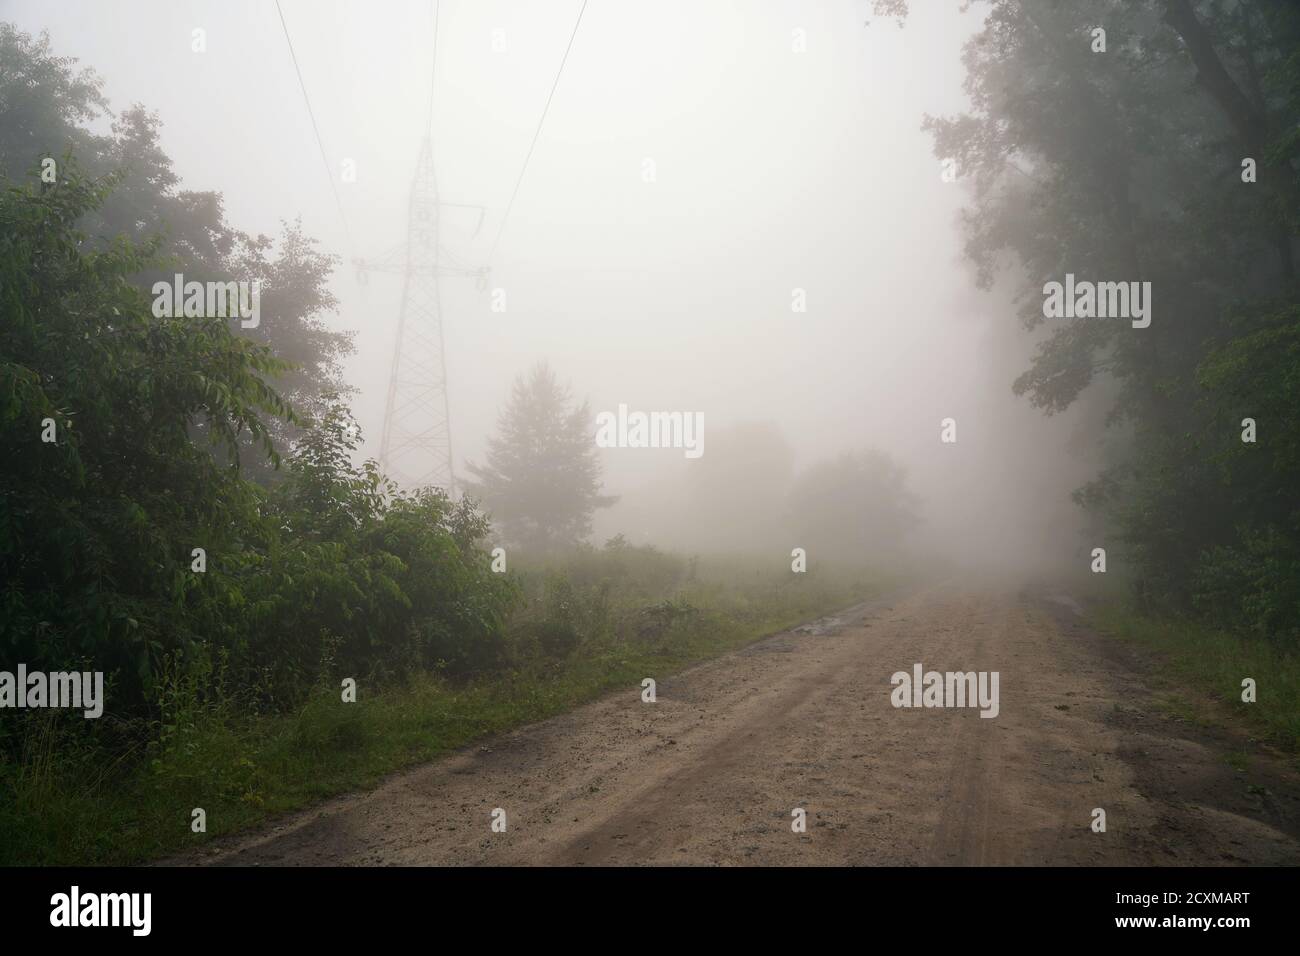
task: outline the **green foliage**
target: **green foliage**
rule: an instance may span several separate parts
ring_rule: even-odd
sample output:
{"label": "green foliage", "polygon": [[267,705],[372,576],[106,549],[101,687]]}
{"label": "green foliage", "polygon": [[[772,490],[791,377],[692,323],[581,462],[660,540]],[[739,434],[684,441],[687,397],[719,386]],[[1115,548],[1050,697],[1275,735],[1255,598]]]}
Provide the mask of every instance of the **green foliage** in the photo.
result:
{"label": "green foliage", "polygon": [[[111,730],[107,721],[67,720],[68,714],[31,713],[31,726],[18,733],[23,748],[10,759],[0,747],[0,865],[131,863],[192,849],[209,839],[265,821],[270,815],[375,783],[395,770],[437,756],[482,737],[562,712],[615,688],[634,689],[648,673],[662,678],[759,637],[882,592],[887,583],[873,575],[790,575],[784,565],[758,570],[733,557],[700,563],[698,575],[674,556],[601,550],[572,555],[573,565],[553,555],[528,565],[531,598],[502,646],[508,651],[505,667],[464,680],[422,671],[376,689],[363,682],[358,705],[340,703],[338,682],[324,677],[287,713],[268,713],[249,707],[228,666],[220,661],[200,666],[168,660],[159,667],[157,722],[146,749],[115,751],[86,735],[87,722]],[[687,569],[681,581],[656,592],[638,576],[641,569],[657,570],[669,559]],[[566,626],[578,633],[580,653],[567,653],[561,636],[547,654],[540,633],[563,634]],[[187,808],[207,808],[209,833],[191,834]],[[567,568],[581,565],[589,583],[563,587]],[[605,580],[591,580],[602,561],[619,568]],[[591,613],[603,603],[609,614]]]}
{"label": "green foliage", "polygon": [[[1172,0],[1042,2],[987,0],[985,25],[965,50],[972,113],[927,121],[940,157],[954,157],[975,191],[965,218],[967,252],[985,286],[1009,260],[1023,267],[1019,316],[1029,329],[1042,326],[1042,286],[1071,272],[1085,280],[1151,282],[1153,311],[1150,328],[1132,329],[1123,319],[1080,319],[1044,330],[1033,365],[1012,386],[1050,415],[1081,399],[1114,401],[1109,421],[1122,427],[1122,447],[1112,464],[1075,498],[1098,511],[1103,533],[1122,542],[1121,563],[1148,609],[1203,612],[1223,624],[1293,640],[1300,635],[1300,531],[1296,511],[1298,425],[1296,411],[1300,356],[1296,343],[1297,271],[1295,236],[1300,225],[1300,182],[1294,162],[1300,126],[1300,10],[1295,4]],[[1107,52],[1092,53],[1089,31],[1099,24],[1107,29]],[[1259,422],[1258,444],[1240,442],[1243,417]],[[1257,161],[1257,182],[1242,182],[1243,157]]]}
{"label": "green foliage", "polygon": [[[102,93],[102,80],[90,69],[77,70],[75,59],[53,55],[47,35],[34,38],[7,23],[0,25],[0,181],[34,181],[44,158],[55,158],[62,182],[66,156],[73,155],[90,178],[113,176],[114,188],[80,211],[78,222],[87,242],[102,247],[121,237],[156,250],[160,257],[137,262],[130,280],[144,290],[182,271],[188,280],[258,280],[261,285],[261,323],[247,330],[235,319],[228,320],[235,335],[266,346],[282,362],[266,373],[288,403],[312,417],[321,411],[326,393],[349,391],[342,381],[341,360],[353,350],[351,334],[330,329],[321,318],[338,305],[327,284],[338,259],[319,251],[297,223],[285,223],[278,239],[244,233],[225,220],[221,193],[181,190],[170,159],[160,145],[161,125],[158,117],[137,104],[114,114]],[[272,416],[265,424],[278,449],[284,450],[300,433],[292,419]],[[274,460],[247,453],[242,467],[264,484],[273,483]],[[252,452],[247,431],[240,436],[240,447]],[[92,131],[107,124],[107,134]]]}
{"label": "green foliage", "polygon": [[[0,643],[5,659],[47,669],[83,666],[110,673],[116,682],[111,708],[121,716],[159,712],[153,685],[164,661],[197,682],[191,697],[226,697],[212,676],[214,663],[247,707],[292,707],[328,673],[385,680],[427,668],[468,669],[497,664],[501,628],[517,597],[512,581],[492,573],[479,544],[489,526],[468,500],[454,503],[439,491],[399,494],[371,462],[352,464],[359,437],[339,396],[325,396],[323,415],[307,423],[287,462],[286,479],[268,494],[239,474],[242,438],[249,435],[274,457],[267,417],[299,421],[265,380],[283,367],[267,347],[235,336],[223,320],[157,317],[130,277],[149,264],[149,252],[122,240],[103,250],[84,246],[73,225],[102,199],[111,183],[87,183],[69,163],[58,186],[44,190],[9,188],[0,199],[0,430],[9,459],[0,481],[0,566],[5,584],[0,603]],[[194,548],[206,550],[207,568],[201,574],[190,567]],[[46,419],[54,424],[56,442],[42,441]]]}
{"label": "green foliage", "polygon": [[[92,659],[98,669],[124,672],[122,693],[137,698],[148,688],[157,656],[198,639],[191,610],[212,597],[212,579],[188,573],[191,549],[202,546],[215,554],[236,545],[239,526],[256,520],[257,493],[232,468],[219,464],[210,446],[234,455],[241,436],[250,436],[271,450],[262,414],[291,414],[264,379],[281,367],[266,348],[235,338],[222,320],[155,318],[144,295],[129,279],[147,263],[152,249],[121,240],[104,249],[84,251],[73,225],[101,199],[111,184],[86,182],[66,160],[62,182],[54,189],[8,188],[0,197],[0,434],[7,461],[0,478],[0,641],[7,659],[57,665]],[[207,436],[201,445],[191,434],[197,427]],[[41,440],[52,426],[55,442]]]}
{"label": "green foliage", "polygon": [[[1199,369],[1198,382],[1206,392],[1204,415],[1215,424],[1210,432],[1217,440],[1204,442],[1206,455],[1215,469],[1216,493],[1232,523],[1220,542],[1203,550],[1196,572],[1192,601],[1219,625],[1243,624],[1262,635],[1296,644],[1300,639],[1300,501],[1295,492],[1300,486],[1300,307],[1293,305],[1270,311],[1252,312],[1240,318],[1231,336],[1211,348]],[[1254,418],[1257,430],[1254,443],[1240,440],[1244,418]]]}
{"label": "green foliage", "polygon": [[[1194,620],[1142,614],[1122,602],[1103,602],[1089,612],[1090,619],[1103,633],[1135,643],[1159,655],[1161,666],[1150,671],[1157,684],[1157,689],[1195,687],[1269,742],[1291,752],[1300,751],[1300,661],[1292,644],[1281,646],[1278,642],[1215,628]],[[1255,703],[1242,702],[1242,682],[1247,676],[1255,679],[1260,689]]]}
{"label": "green foliage", "polygon": [[[563,566],[565,577],[579,588],[611,588],[637,599],[648,600],[671,590],[686,580],[690,569],[687,559],[649,545],[631,545],[623,535],[619,534],[607,541],[601,550],[586,546],[575,548],[567,555]],[[522,566],[527,567],[529,558],[525,554]]]}
{"label": "green foliage", "polygon": [[425,489],[409,494],[399,492],[380,474],[373,460],[355,467],[351,461],[360,437],[344,406],[334,397],[323,416],[304,434],[287,463],[287,478],[271,492],[265,507],[265,547],[245,554],[231,572],[248,608],[236,644],[250,684],[254,674],[272,675],[263,681],[274,699],[292,701],[327,672],[382,680],[402,678],[419,669],[441,669],[454,676],[497,664],[501,628],[517,597],[514,582],[493,572],[479,545],[489,526],[467,499],[454,504],[441,490]]}

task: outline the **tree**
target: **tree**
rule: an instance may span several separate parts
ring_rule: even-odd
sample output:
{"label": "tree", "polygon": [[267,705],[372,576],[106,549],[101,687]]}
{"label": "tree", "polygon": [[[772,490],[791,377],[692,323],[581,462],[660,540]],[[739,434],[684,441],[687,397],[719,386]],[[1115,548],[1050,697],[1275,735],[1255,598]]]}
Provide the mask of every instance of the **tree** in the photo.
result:
{"label": "tree", "polygon": [[907,490],[904,470],[886,454],[875,450],[847,453],[814,465],[798,477],[790,495],[791,509],[794,514],[796,543],[810,552],[840,560],[861,561],[873,555],[898,554],[908,533],[920,523],[914,511],[917,499]]}
{"label": "tree", "polygon": [[508,405],[499,418],[499,435],[490,439],[486,465],[466,464],[475,481],[466,482],[466,492],[480,500],[507,541],[527,549],[547,552],[579,542],[590,534],[594,509],[611,505],[618,499],[600,494],[601,475],[588,404],[574,405],[569,388],[560,386],[550,366],[543,362],[515,380]]}
{"label": "tree", "polygon": [[[0,650],[5,658],[53,668],[92,660],[97,670],[124,674],[121,694],[130,698],[148,684],[158,656],[208,636],[194,631],[191,610],[212,599],[214,575],[192,573],[193,548],[215,555],[237,548],[242,533],[257,524],[257,489],[209,452],[208,443],[232,452],[245,435],[271,452],[265,417],[289,414],[283,401],[265,382],[283,367],[265,347],[236,337],[221,319],[154,317],[149,300],[130,278],[146,268],[157,243],[137,247],[124,239],[92,252],[73,226],[102,201],[112,183],[89,183],[69,164],[55,187],[11,187],[0,193],[0,449],[7,464],[0,471]],[[190,429],[201,422],[208,442],[195,444]]]}
{"label": "tree", "polygon": [[[129,718],[159,706],[159,674],[193,678],[194,693],[237,694],[243,704],[281,706],[298,701],[332,665],[376,677],[423,668],[459,673],[495,666],[502,655],[502,626],[517,596],[513,582],[493,572],[481,544],[490,526],[467,499],[452,503],[443,492],[398,493],[372,462],[352,464],[359,440],[349,413],[337,396],[325,396],[326,412],[305,426],[286,464],[285,479],[269,490],[244,477],[229,457],[246,435],[264,454],[275,456],[268,420],[292,413],[266,381],[283,368],[267,347],[237,336],[221,318],[154,316],[150,299],[133,281],[160,243],[133,244],[124,238],[99,251],[76,228],[110,190],[113,181],[87,182],[72,163],[53,187],[29,184],[0,191],[0,455],[0,659],[24,662],[34,670],[102,670],[111,686],[113,714]],[[0,733],[0,754],[13,739]]]}
{"label": "tree", "polygon": [[[329,329],[321,318],[338,306],[327,285],[338,258],[319,251],[297,223],[286,223],[279,239],[243,233],[225,220],[220,192],[177,189],[179,180],[160,144],[159,118],[137,103],[115,115],[102,93],[102,80],[90,69],[76,69],[75,59],[53,55],[47,35],[35,39],[4,22],[0,25],[0,179],[37,181],[43,159],[54,159],[61,179],[67,158],[74,157],[84,174],[93,179],[115,172],[114,188],[83,213],[84,242],[99,248],[120,235],[138,244],[151,236],[161,236],[156,255],[131,280],[143,289],[178,272],[197,281],[258,280],[261,284],[261,323],[255,328],[243,328],[236,318],[227,322],[236,335],[267,345],[282,362],[273,380],[276,390],[305,417],[314,417],[326,410],[326,394],[351,392],[342,379],[341,361],[353,351],[352,334]],[[268,423],[275,446],[283,452],[301,431],[291,422],[278,418]],[[244,464],[259,481],[268,481],[273,473],[267,459],[250,453],[246,442],[240,442]],[[111,119],[110,133],[92,133],[87,124]]]}
{"label": "tree", "polygon": [[[1069,407],[1099,380],[1110,380],[1117,398],[1110,417],[1131,435],[1127,453],[1075,496],[1107,516],[1107,531],[1123,543],[1142,595],[1169,608],[1187,611],[1220,593],[1230,575],[1249,623],[1300,634],[1300,604],[1284,578],[1300,561],[1300,527],[1289,507],[1294,477],[1274,451],[1241,469],[1240,425],[1229,429],[1224,411],[1243,416],[1244,356],[1263,359],[1260,343],[1287,344],[1300,293],[1295,280],[1300,106],[1300,10],[1293,3],[1173,0],[1048,2],[989,0],[984,26],[964,53],[973,112],[956,118],[926,118],[940,157],[953,157],[973,187],[973,204],[965,215],[966,250],[986,288],[1008,260],[1022,267],[1021,320],[1030,329],[1044,324],[1042,286],[1071,272],[1082,279],[1150,282],[1155,305],[1150,327],[1136,330],[1115,319],[1058,320],[1013,388],[1049,414]],[[1294,350],[1282,349],[1260,368],[1279,389],[1299,373]],[[1271,441],[1289,443],[1296,416],[1283,412],[1270,418]],[[1092,53],[1090,31],[1105,24],[1107,51]],[[1257,388],[1253,405],[1263,407],[1266,394]],[[1253,160],[1255,181],[1242,168]]]}

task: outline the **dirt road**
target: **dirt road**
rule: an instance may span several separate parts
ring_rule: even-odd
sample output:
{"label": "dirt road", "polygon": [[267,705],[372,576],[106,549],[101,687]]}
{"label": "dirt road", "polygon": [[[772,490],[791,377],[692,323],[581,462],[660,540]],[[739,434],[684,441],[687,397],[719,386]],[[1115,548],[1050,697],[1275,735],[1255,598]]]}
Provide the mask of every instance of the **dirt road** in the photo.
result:
{"label": "dirt road", "polygon": [[[778,635],[658,683],[656,703],[643,703],[640,686],[393,778],[373,792],[337,799],[258,834],[221,844],[183,862],[278,865],[545,864],[1271,864],[1300,862],[1300,782],[1292,766],[1231,732],[1205,730],[1167,715],[1142,673],[1148,665],[1078,625],[1071,610],[1012,593],[947,585],[839,614],[842,622]],[[989,720],[972,708],[894,708],[889,678],[919,663],[928,671],[999,671],[999,714]],[[507,832],[491,832],[493,809],[505,810]],[[1106,811],[1106,833],[1091,830],[1094,807]],[[795,808],[806,810],[806,833],[791,830]],[[1244,773],[1224,758],[1249,751]]]}

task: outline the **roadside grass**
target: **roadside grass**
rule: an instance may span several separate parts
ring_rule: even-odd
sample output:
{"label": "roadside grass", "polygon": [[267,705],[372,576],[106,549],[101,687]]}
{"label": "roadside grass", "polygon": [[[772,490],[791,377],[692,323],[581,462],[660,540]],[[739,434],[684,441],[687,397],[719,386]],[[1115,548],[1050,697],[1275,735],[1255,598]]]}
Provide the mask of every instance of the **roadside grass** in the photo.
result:
{"label": "roadside grass", "polygon": [[[1103,633],[1154,651],[1171,676],[1204,693],[1227,708],[1229,713],[1262,739],[1293,754],[1300,751],[1300,663],[1295,652],[1260,639],[1238,635],[1191,622],[1158,618],[1142,614],[1123,601],[1107,601],[1089,609],[1089,620]],[[1167,702],[1170,713],[1199,723],[1206,718],[1188,700],[1174,699]],[[1244,678],[1253,678],[1256,683],[1257,702],[1247,704],[1241,700]]]}
{"label": "roadside grass", "polygon": [[[35,713],[26,733],[22,758],[0,768],[0,865],[118,865],[138,863],[197,848],[216,837],[240,831],[334,795],[372,787],[390,773],[427,761],[493,734],[559,714],[619,687],[637,705],[643,677],[661,678],[807,620],[883,593],[893,582],[882,575],[776,574],[767,569],[738,571],[721,561],[697,568],[644,614],[645,593],[637,601],[614,600],[609,621],[561,657],[535,657],[507,671],[457,683],[423,671],[381,688],[359,680],[356,704],[343,704],[338,684],[317,687],[294,713],[254,716],[230,701],[188,706],[148,742],[110,749],[65,714]],[[192,810],[206,811],[206,834],[191,831]]]}

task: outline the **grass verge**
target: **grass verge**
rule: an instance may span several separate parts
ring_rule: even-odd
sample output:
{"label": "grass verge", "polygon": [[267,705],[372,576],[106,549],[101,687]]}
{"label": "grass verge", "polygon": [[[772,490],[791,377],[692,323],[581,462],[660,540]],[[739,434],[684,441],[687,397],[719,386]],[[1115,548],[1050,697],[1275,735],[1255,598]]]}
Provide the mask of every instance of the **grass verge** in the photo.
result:
{"label": "grass verge", "polygon": [[[166,718],[153,739],[110,751],[57,714],[36,714],[26,732],[22,758],[0,769],[0,865],[116,865],[137,863],[186,850],[337,794],[371,787],[388,774],[429,760],[484,737],[561,713],[617,687],[638,688],[643,676],[665,676],[801,622],[882,593],[892,583],[879,576],[774,575],[731,566],[730,573],[703,571],[648,605],[644,588],[631,600],[601,592],[603,625],[559,658],[540,657],[501,673],[457,683],[426,672],[380,688],[361,681],[356,704],[343,704],[338,683],[316,688],[294,713],[252,716],[230,701],[190,706]],[[206,834],[191,832],[193,809],[206,811]]]}
{"label": "grass verge", "polygon": [[[1260,639],[1238,635],[1191,622],[1151,617],[1122,602],[1112,601],[1097,605],[1089,611],[1089,620],[1100,632],[1155,652],[1172,676],[1210,696],[1261,739],[1291,753],[1300,752],[1300,662],[1294,652]],[[1252,678],[1256,686],[1256,702],[1242,702],[1243,679]]]}

